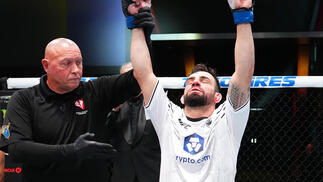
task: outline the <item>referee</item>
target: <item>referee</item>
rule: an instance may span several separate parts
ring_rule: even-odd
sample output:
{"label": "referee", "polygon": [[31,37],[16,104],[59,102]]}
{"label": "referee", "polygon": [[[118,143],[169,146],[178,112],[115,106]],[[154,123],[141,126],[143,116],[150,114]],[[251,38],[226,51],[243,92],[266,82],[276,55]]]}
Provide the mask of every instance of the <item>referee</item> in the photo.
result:
{"label": "referee", "polygon": [[23,182],[49,182],[53,181],[68,182],[108,182],[110,177],[109,170],[111,160],[116,154],[116,150],[106,141],[109,141],[105,124],[107,113],[113,108],[130,98],[139,94],[140,90],[132,71],[120,75],[108,76],[102,76],[95,80],[87,82],[81,82],[82,72],[82,56],[79,47],[71,40],[64,38],[59,38],[50,42],[45,49],[45,57],[41,62],[46,74],[41,77],[40,84],[29,88],[16,91],[9,102],[5,119],[1,132],[1,150],[8,151],[13,160],[23,164]]}

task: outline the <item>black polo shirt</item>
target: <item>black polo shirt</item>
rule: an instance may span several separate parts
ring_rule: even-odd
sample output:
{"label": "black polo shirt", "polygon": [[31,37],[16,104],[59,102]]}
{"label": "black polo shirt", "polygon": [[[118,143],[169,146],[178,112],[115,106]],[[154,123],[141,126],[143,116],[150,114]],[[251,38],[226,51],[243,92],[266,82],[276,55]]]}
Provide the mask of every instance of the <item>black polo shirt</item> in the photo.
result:
{"label": "black polo shirt", "polygon": [[69,93],[63,94],[57,94],[50,90],[46,84],[47,76],[41,78],[40,84],[30,88],[17,91],[11,98],[7,108],[6,118],[3,126],[9,126],[9,133],[2,134],[2,140],[0,148],[9,144],[9,155],[18,162],[23,162],[23,176],[24,180],[32,182],[39,181],[84,181],[107,182],[109,175],[108,173],[109,161],[99,160],[78,160],[73,150],[72,145],[67,145],[74,142],[77,137],[84,133],[89,132],[95,133],[95,141],[106,142],[109,140],[105,123],[107,114],[112,108],[117,106],[133,96],[138,95],[140,89],[134,77],[132,71],[121,75],[109,76],[104,76],[89,82],[81,82],[78,88]]}

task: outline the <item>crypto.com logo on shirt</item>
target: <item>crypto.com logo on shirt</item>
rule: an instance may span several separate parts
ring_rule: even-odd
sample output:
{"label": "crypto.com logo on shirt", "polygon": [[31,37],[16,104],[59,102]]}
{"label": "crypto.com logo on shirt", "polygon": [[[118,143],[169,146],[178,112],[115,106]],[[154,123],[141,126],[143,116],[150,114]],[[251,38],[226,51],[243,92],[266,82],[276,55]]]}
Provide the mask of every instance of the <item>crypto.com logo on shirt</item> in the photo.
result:
{"label": "crypto.com logo on shirt", "polygon": [[194,155],[202,151],[203,151],[204,143],[204,138],[195,133],[186,137],[185,136],[184,143],[184,150],[189,153],[193,155]]}

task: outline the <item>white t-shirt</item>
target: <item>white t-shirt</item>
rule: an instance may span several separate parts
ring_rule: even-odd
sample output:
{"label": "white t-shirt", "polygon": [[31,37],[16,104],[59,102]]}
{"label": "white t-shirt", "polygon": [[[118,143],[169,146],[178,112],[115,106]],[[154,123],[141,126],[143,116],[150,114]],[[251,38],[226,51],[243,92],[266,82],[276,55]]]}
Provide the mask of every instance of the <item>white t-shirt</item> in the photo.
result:
{"label": "white t-shirt", "polygon": [[173,103],[169,100],[160,83],[158,82],[149,103],[146,107],[147,115],[151,120],[159,138],[161,149],[161,155],[160,182],[180,182],[184,181],[191,182],[234,182],[236,170],[237,157],[241,141],[248,119],[250,107],[249,100],[242,107],[235,111],[229,102],[228,99],[216,109],[210,117],[196,122],[189,121],[181,108]]}

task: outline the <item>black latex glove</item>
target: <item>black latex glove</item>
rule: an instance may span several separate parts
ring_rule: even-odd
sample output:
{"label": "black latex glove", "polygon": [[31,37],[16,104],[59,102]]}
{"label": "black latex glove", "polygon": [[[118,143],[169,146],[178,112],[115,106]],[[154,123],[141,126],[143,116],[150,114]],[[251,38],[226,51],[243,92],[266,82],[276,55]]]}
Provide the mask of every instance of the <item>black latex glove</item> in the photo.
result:
{"label": "black latex glove", "polygon": [[141,8],[138,13],[134,15],[134,19],[133,23],[136,27],[141,28],[149,28],[153,29],[155,25],[154,24],[153,17],[151,11],[151,9],[147,7],[148,8]]}
{"label": "black latex glove", "polygon": [[90,139],[94,137],[94,133],[90,133],[86,133],[81,135],[77,138],[73,144],[74,146],[74,150],[76,154],[79,159],[107,159],[115,157],[117,152],[113,147],[112,145],[104,143],[97,142],[89,140],[87,139]]}
{"label": "black latex glove", "polygon": [[134,19],[133,24],[134,26],[140,28],[144,28],[144,29],[146,40],[148,36],[150,38],[151,33],[152,33],[155,26],[154,21],[154,19],[152,15],[151,10],[150,8],[141,8],[138,13],[134,15]]}
{"label": "black latex glove", "polygon": [[141,8],[138,13],[134,15],[133,25],[136,27],[145,29],[144,30],[145,36],[146,41],[150,54],[152,60],[153,55],[152,54],[152,42],[150,37],[152,33],[155,26],[154,21],[154,19],[152,15],[151,10],[150,8]]}

